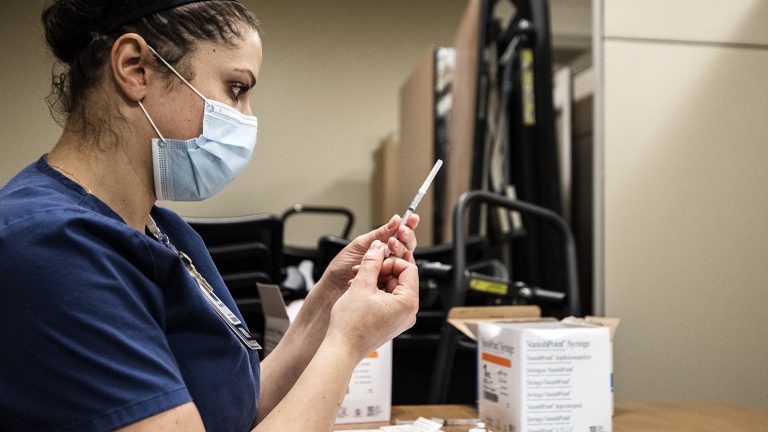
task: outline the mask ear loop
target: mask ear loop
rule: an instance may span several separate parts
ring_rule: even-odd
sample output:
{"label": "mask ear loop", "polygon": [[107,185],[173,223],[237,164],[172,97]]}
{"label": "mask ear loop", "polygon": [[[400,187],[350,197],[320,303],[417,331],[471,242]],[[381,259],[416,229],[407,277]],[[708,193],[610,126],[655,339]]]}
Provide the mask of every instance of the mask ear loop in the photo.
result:
{"label": "mask ear loop", "polygon": [[154,129],[162,142],[166,145],[167,143],[165,139],[148,113],[141,101],[138,101],[138,104],[144,113],[151,125]]}
{"label": "mask ear loop", "polygon": [[180,79],[189,87],[200,97],[204,100],[208,99],[204,96],[193,86],[178,72],[161,56],[157,52],[156,50],[149,45],[146,45],[152,53],[167,67]]}
{"label": "mask ear loop", "polygon": [[[146,45],[152,53],[181,80],[200,97],[206,102],[208,100],[193,86],[174,68],[153,48],[149,45]],[[137,101],[140,107],[144,113],[150,123],[163,143],[167,143],[165,139],[143,105],[141,101]]]}

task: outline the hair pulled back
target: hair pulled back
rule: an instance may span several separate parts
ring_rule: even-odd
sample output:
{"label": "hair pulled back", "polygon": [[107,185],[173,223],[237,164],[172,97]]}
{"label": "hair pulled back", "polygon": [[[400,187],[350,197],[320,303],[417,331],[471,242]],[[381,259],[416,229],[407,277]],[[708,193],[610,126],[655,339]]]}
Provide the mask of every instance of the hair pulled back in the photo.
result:
{"label": "hair pulled back", "polygon": [[84,104],[87,94],[97,84],[108,61],[113,44],[124,33],[135,33],[141,35],[156,51],[174,67],[185,70],[184,58],[201,42],[214,42],[228,45],[245,30],[258,30],[257,19],[238,1],[218,0],[200,1],[158,11],[115,28],[108,28],[116,17],[124,16],[151,5],[157,0],[56,0],[43,10],[42,19],[46,41],[55,57],[66,67],[62,74],[53,73],[51,94],[47,100],[53,114],[59,120],[77,115],[87,129],[89,123],[85,118]]}

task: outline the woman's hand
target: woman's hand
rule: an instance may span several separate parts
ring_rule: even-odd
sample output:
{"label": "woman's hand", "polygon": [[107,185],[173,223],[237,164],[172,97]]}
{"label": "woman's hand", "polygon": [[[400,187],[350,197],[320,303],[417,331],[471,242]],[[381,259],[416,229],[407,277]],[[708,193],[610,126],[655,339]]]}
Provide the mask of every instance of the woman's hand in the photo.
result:
{"label": "woman's hand", "polygon": [[393,257],[404,258],[413,263],[412,253],[418,245],[414,231],[419,222],[418,214],[412,214],[405,226],[400,226],[402,220],[398,215],[394,215],[387,224],[366,234],[357,237],[338,254],[331,262],[318,283],[318,287],[321,287],[336,295],[340,295],[347,289],[348,283],[355,275],[363,257],[375,241],[381,242],[388,247]]}
{"label": "woman's hand", "polygon": [[391,255],[385,259],[384,250],[388,247],[379,240],[374,240],[369,249],[364,255],[356,276],[347,283],[349,287],[332,308],[329,328],[326,338],[347,348],[361,359],[384,343],[412,326],[415,322],[418,309],[418,272],[410,251],[405,251],[402,258]]}
{"label": "woman's hand", "polygon": [[[378,293],[393,297],[393,293],[400,303],[407,303],[398,289],[399,278],[404,278],[404,286],[414,290],[415,305],[409,305],[418,309],[418,277],[413,260],[412,250],[416,248],[416,239],[413,230],[419,222],[419,217],[415,214],[410,217],[406,226],[400,227],[401,218],[393,215],[388,224],[356,238],[335,257],[315,287],[308,294],[298,315],[278,345],[261,364],[262,389],[258,417],[264,419],[280,402],[295,384],[326,337],[333,308],[359,270],[364,257],[373,243],[377,242],[379,256],[377,269],[373,270],[371,288],[376,291],[378,276],[381,271],[381,286],[387,290]],[[415,310],[413,315],[389,330],[390,338],[412,325],[415,315]],[[357,294],[354,301],[358,306],[349,306],[350,299],[345,300],[346,305],[339,308],[341,310],[370,307]],[[385,243],[391,251],[390,258],[383,262]],[[334,342],[329,345],[343,348],[349,345]],[[411,271],[415,280],[409,280]],[[405,271],[410,266],[414,268],[410,271]],[[374,344],[373,349],[379,346]]]}
{"label": "woman's hand", "polygon": [[[342,402],[355,366],[367,355],[398,334],[413,325],[418,307],[418,274],[410,251],[404,252],[402,258],[392,255],[385,260],[384,255],[385,244],[375,239],[363,256],[357,274],[349,283],[349,287],[330,309],[329,324],[322,328],[323,340],[317,350],[299,342],[290,345],[289,353],[301,355],[308,352],[312,357],[297,380],[281,393],[272,391],[272,405],[265,409],[261,400],[259,406],[259,417],[263,419],[255,431],[291,430],[310,431],[331,431],[338,408]],[[286,346],[282,342],[264,361],[262,372],[262,381],[265,385],[268,380],[282,382],[286,381],[285,374],[271,366],[266,368],[268,362],[277,361],[269,365],[284,365],[283,359],[291,360],[292,356],[273,357]],[[297,320],[289,328],[283,341],[287,339],[290,332],[317,331],[319,325],[307,325],[296,328]],[[318,291],[312,289],[310,296]],[[308,307],[305,302],[302,312]]]}

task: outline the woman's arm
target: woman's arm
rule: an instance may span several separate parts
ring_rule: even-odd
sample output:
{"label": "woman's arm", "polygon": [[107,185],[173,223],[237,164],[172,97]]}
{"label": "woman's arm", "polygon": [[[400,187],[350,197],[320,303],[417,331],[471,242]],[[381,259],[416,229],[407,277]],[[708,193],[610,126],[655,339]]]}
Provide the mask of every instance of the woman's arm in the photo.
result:
{"label": "woman's arm", "polygon": [[393,216],[387,224],[373,231],[358,237],[346,247],[333,261],[318,283],[309,293],[298,315],[278,345],[261,364],[261,389],[257,421],[265,418],[295,384],[315,354],[326,335],[330,318],[331,309],[339,297],[346,291],[349,280],[355,276],[355,268],[361,261],[373,242],[377,240],[388,245],[394,256],[403,257],[406,253],[415,249],[417,244],[414,230],[419,221],[419,216],[414,214],[408,221],[408,226],[400,227],[401,218]]}
{"label": "woman's arm", "polygon": [[[331,310],[326,333],[319,347],[292,387],[253,431],[262,432],[281,430],[311,432],[326,432],[331,430],[354,368],[366,355],[385,342],[413,325],[418,307],[418,273],[410,252],[406,252],[404,259],[393,257],[384,260],[383,244],[375,240],[364,257],[357,275],[350,283],[349,289],[336,301]],[[158,431],[204,431],[198,410],[193,403],[187,403],[136,423],[122,430],[129,432]]]}
{"label": "woman's arm", "polygon": [[413,325],[418,307],[418,273],[409,252],[405,254],[408,260],[393,257],[385,260],[382,244],[376,240],[363,259],[358,274],[351,282],[350,287],[333,306],[327,332],[319,348],[295,384],[253,431],[298,430],[310,432],[331,430],[354,368],[366,355],[385,342]]}
{"label": "woman's arm", "polygon": [[[254,432],[269,431],[331,431],[336,414],[342,401],[353,370],[359,360],[353,350],[346,348],[344,344],[327,339],[314,354],[314,357],[295,384],[294,388],[277,406],[270,410],[270,415],[260,423]],[[145,419],[119,430],[121,432],[205,432],[198,408],[191,402]],[[277,381],[283,381],[278,377],[271,377]]]}
{"label": "woman's arm", "polygon": [[274,349],[261,363],[261,371],[260,378],[261,386],[258,415],[258,422],[272,411],[294,385],[314,356],[325,336],[330,318],[330,311],[341,292],[334,296],[330,293],[325,293],[313,289],[308,295],[295,321],[291,324],[280,342]]}
{"label": "woman's arm", "polygon": [[[327,339],[314,354],[314,357],[295,384],[295,388],[274,409],[270,409],[271,413],[254,431],[331,431],[336,414],[342,401],[353,370],[359,360],[353,350],[340,343]],[[121,432],[203,432],[205,429],[197,407],[191,402],[145,419],[119,430]],[[277,381],[283,381],[278,377],[271,377]]]}
{"label": "woman's arm", "polygon": [[281,430],[292,431],[330,431],[346,392],[353,369],[359,361],[358,355],[351,348],[327,338],[321,345],[295,384],[260,423],[253,432]]}

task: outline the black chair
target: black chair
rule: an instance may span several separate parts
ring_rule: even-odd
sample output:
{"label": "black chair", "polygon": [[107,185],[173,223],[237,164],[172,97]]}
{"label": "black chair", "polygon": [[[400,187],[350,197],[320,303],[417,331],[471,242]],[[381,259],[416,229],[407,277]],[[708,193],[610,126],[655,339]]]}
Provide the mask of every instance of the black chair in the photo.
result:
{"label": "black chair", "polygon": [[308,260],[314,263],[313,276],[314,280],[318,280],[329,263],[344,246],[349,243],[349,236],[355,221],[354,214],[346,208],[330,206],[314,206],[298,204],[283,213],[281,220],[283,224],[283,230],[287,229],[289,219],[296,219],[300,217],[310,215],[314,217],[336,218],[340,217],[344,220],[344,224],[339,235],[327,235],[320,237],[316,248],[288,245],[283,246],[284,265],[289,266],[297,266],[303,261]]}
{"label": "black chair", "polygon": [[[345,222],[338,238],[345,240],[348,238],[355,221],[354,214],[349,210],[343,207],[323,206],[313,206],[298,204],[284,212],[281,218],[284,230],[287,228],[289,219],[295,218],[308,215],[326,217],[342,217]],[[283,253],[286,265],[297,265],[304,260],[310,260],[317,263],[319,250],[307,247],[303,247],[290,245],[283,245]]]}
{"label": "black chair", "polygon": [[317,255],[315,260],[314,275],[315,280],[318,280],[323,274],[330,263],[342,249],[350,243],[350,239],[329,235],[320,238],[318,242]]}
{"label": "black chair", "polygon": [[264,214],[251,216],[228,218],[189,218],[185,220],[198,232],[203,239],[215,264],[252,332],[259,334],[263,333],[263,316],[256,286],[256,282],[280,284],[284,278],[282,259],[283,236],[282,222],[277,216]]}

